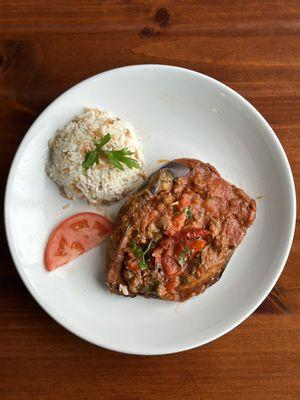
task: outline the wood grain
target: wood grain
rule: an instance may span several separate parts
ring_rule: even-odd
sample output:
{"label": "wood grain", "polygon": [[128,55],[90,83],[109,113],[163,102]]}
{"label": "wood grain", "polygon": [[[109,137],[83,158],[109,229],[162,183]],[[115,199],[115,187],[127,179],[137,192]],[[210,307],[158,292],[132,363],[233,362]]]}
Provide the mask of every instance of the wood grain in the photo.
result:
{"label": "wood grain", "polygon": [[[197,1],[193,0],[179,1],[55,1],[4,1],[0,0],[0,185],[2,203],[8,170],[16,150],[31,123],[50,102],[65,90],[82,79],[108,69],[131,64],[150,63],[163,63],[187,67],[207,74],[227,84],[251,101],[267,119],[276,132],[289,158],[297,187],[300,178],[300,1]],[[285,269],[272,293],[250,318],[229,334],[203,347],[179,354],[156,357],[142,357],[119,354],[95,347],[75,337],[54,322],[35,302],[27,292],[16,272],[7,247],[1,214],[0,257],[0,400],[111,399],[115,400],[160,399],[291,399],[300,399],[300,235],[297,229],[292,250]],[[300,222],[298,210],[297,228]]]}

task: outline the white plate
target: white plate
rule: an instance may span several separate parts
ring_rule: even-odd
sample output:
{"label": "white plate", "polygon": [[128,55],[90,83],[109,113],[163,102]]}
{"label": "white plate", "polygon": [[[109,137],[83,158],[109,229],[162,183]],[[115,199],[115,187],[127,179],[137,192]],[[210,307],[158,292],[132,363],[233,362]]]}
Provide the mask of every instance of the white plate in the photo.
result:
{"label": "white plate", "polygon": [[[291,246],[295,224],[295,191],[290,166],[278,139],[263,117],[240,95],[212,78],[186,69],[157,65],[141,65],[122,68],[97,75],[78,84],[60,96],[39,116],[26,135],[15,157],[8,180],[5,203],[5,217],[8,241],[15,264],[26,286],[41,306],[58,322],[75,334],[97,345],[122,352],[140,354],[161,354],[181,351],[204,344],[224,334],[239,324],[254,311],[272,289],[284,266]],[[76,201],[67,210],[62,207],[69,202],[60,196],[56,186],[45,174],[44,168],[48,153],[47,143],[56,131],[86,106],[98,106],[132,122],[142,136],[147,164],[147,173],[159,168],[157,160],[181,157],[192,157],[209,162],[217,168],[223,177],[242,188],[257,200],[257,217],[242,243],[233,256],[221,280],[203,294],[184,303],[179,303],[140,298],[131,299],[110,294],[104,284],[104,246],[93,250],[66,266],[50,273],[46,272],[43,263],[43,254],[48,235],[58,222],[70,215],[89,208],[84,202]]]}

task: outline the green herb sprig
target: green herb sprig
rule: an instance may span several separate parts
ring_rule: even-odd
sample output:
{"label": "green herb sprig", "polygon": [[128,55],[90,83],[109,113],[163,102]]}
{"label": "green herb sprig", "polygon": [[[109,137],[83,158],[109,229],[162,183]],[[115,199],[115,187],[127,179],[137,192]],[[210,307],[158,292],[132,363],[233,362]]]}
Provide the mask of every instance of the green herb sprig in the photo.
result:
{"label": "green herb sprig", "polygon": [[145,270],[148,269],[148,262],[146,258],[147,258],[148,253],[151,248],[153,241],[154,240],[151,240],[148,245],[145,251],[143,251],[141,247],[136,244],[136,242],[133,242],[131,247],[134,254],[138,257],[139,261],[139,266],[141,270]]}
{"label": "green herb sprig", "polygon": [[187,247],[185,247],[181,252],[179,255],[178,259],[178,263],[179,263],[181,267],[183,267],[186,261],[186,258],[193,250]]}
{"label": "green herb sprig", "polygon": [[180,210],[181,211],[174,212],[175,215],[186,214],[187,219],[189,220],[193,219],[193,211],[191,207],[189,206],[187,207],[186,207]]}
{"label": "green herb sprig", "polygon": [[184,210],[186,214],[187,218],[188,219],[192,219],[193,217],[193,212],[191,207],[189,206],[184,209]]}
{"label": "green herb sprig", "polygon": [[125,147],[120,150],[103,150],[103,146],[108,143],[111,139],[111,134],[106,134],[100,141],[92,140],[95,147],[94,149],[86,153],[85,158],[82,164],[85,171],[86,171],[94,165],[99,163],[99,156],[105,156],[110,162],[113,166],[120,170],[124,171],[123,163],[130,169],[136,168],[140,168],[140,165],[138,161],[128,156],[135,154]]}

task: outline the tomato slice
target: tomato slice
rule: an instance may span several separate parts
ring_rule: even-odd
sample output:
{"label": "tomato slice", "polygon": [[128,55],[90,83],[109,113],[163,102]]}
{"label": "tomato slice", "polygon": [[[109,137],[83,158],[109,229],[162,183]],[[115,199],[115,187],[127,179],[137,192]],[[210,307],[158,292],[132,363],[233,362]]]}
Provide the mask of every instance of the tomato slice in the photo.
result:
{"label": "tomato slice", "polygon": [[98,245],[112,233],[114,226],[108,219],[99,214],[88,212],[83,212],[74,215],[66,219],[57,226],[51,234],[48,240],[45,253],[45,265],[47,270],[51,271],[67,263],[87,251]]}

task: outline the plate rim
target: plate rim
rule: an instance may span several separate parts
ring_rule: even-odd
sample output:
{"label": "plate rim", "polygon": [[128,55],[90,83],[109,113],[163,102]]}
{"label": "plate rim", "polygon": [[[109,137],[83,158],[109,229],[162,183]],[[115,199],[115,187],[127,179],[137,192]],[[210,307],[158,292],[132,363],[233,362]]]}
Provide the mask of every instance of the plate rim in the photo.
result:
{"label": "plate rim", "polygon": [[[137,64],[116,68],[101,72],[85,79],[72,86],[63,92],[50,103],[38,116],[31,125],[27,131],[19,144],[12,161],[7,178],[4,199],[4,223],[8,246],[15,267],[24,284],[31,295],[44,311],[60,325],[81,339],[100,347],[126,354],[143,355],[159,355],[177,353],[199,347],[213,341],[234,329],[249,317],[265,299],[274,287],[282,272],[286,264],[291,248],[294,236],[296,223],[296,191],[292,171],[287,156],[281,143],[271,126],[256,108],[240,94],[225,84],[205,74],[189,69],[172,65],[160,64]],[[164,350],[134,351],[130,348],[104,344],[91,339],[85,334],[77,330],[64,320],[53,310],[49,310],[47,303],[41,297],[38,291],[34,288],[24,272],[22,267],[18,264],[16,254],[13,247],[13,237],[9,222],[8,211],[11,194],[11,187],[17,165],[20,158],[28,142],[34,134],[35,127],[47,112],[62,96],[95,79],[100,75],[111,74],[129,69],[131,70],[138,69],[171,69],[197,76],[205,80],[209,81],[230,93],[253,113],[261,123],[272,140],[272,146],[276,146],[282,161],[285,167],[291,199],[290,200],[290,222],[286,248],[278,269],[274,274],[273,278],[260,295],[258,299],[241,317],[236,319],[234,323],[229,323],[228,327],[218,330],[216,334],[205,340],[196,341],[191,345],[185,345],[179,344],[169,349]]]}

